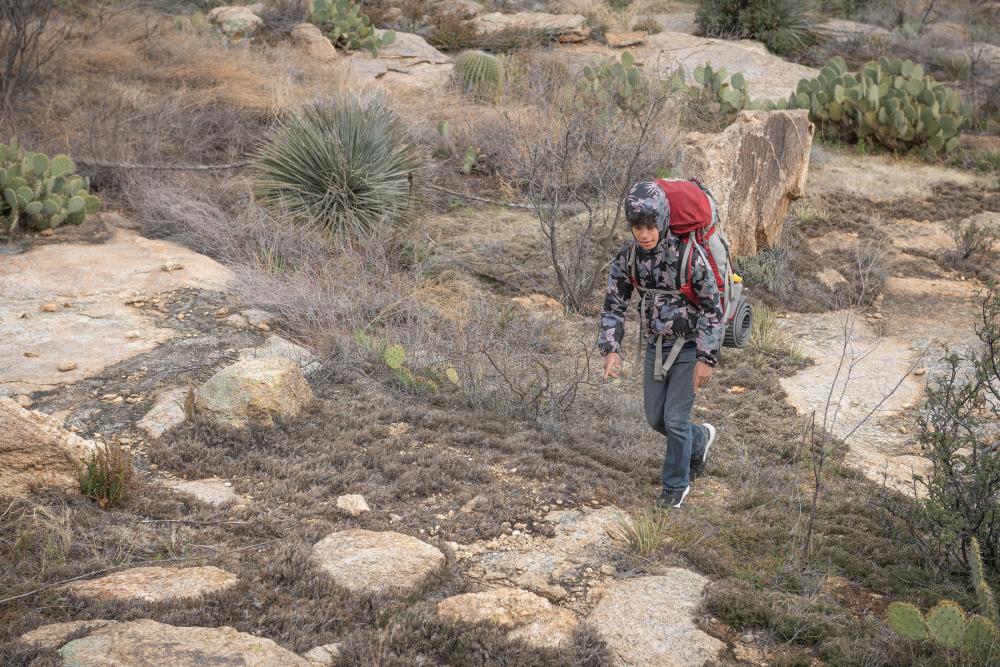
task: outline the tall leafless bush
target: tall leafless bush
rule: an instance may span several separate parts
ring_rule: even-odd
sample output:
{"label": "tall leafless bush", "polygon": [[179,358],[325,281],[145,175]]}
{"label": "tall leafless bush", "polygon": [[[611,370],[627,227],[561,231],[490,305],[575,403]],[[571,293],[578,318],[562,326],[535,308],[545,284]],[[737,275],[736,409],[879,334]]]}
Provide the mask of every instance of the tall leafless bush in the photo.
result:
{"label": "tall leafless bush", "polygon": [[56,0],[0,0],[0,97],[6,110],[10,108],[17,93],[23,89],[52,57],[68,35],[70,30],[68,26],[54,26],[52,20],[57,4]]}
{"label": "tall leafless bush", "polygon": [[664,121],[673,94],[670,87],[651,77],[624,84],[613,79],[599,80],[596,90],[582,74],[573,84],[555,92],[547,105],[519,116],[509,116],[512,141],[510,164],[513,184],[522,189],[534,209],[546,241],[563,300],[569,309],[580,313],[602,279],[622,218],[621,202],[630,184],[642,176],[654,176],[656,165],[662,165],[677,137]]}

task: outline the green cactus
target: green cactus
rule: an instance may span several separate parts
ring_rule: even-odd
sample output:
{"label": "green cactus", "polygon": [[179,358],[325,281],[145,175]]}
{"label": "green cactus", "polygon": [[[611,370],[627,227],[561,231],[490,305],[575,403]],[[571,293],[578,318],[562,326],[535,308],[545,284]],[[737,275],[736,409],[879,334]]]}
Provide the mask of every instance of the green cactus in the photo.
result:
{"label": "green cactus", "polygon": [[942,600],[933,608],[929,611],[926,620],[932,638],[942,645],[948,648],[958,648],[962,643],[966,628],[965,614],[961,607],[952,601],[948,600]]}
{"label": "green cactus", "polygon": [[496,102],[502,93],[505,80],[505,69],[503,63],[495,56],[479,51],[466,51],[456,57],[454,65],[455,80],[457,84],[465,93],[473,95],[478,99]]}
{"label": "green cactus", "polygon": [[[610,98],[618,108],[626,112],[640,109],[647,99],[653,82],[648,78],[636,63],[633,55],[629,52],[623,52],[619,60],[613,57],[602,60],[596,60],[590,65],[583,67],[582,78],[578,80],[576,92],[580,95],[579,102],[585,105],[590,105],[591,97]],[[659,84],[672,89],[680,89],[676,75]]]}
{"label": "green cactus", "polygon": [[100,200],[89,193],[89,184],[86,179],[74,174],[76,166],[68,156],[60,155],[50,158],[40,153],[26,153],[20,150],[15,139],[10,145],[0,144],[0,185],[3,195],[0,199],[0,217],[6,216],[9,233],[13,233],[26,221],[27,226],[37,231],[55,227],[66,221],[75,224],[81,224],[87,215],[100,210]]}
{"label": "green cactus", "polygon": [[719,105],[719,111],[726,114],[731,114],[752,107],[744,75],[735,72],[727,81],[727,73],[725,69],[714,70],[707,62],[704,66],[696,68],[694,72],[694,80],[702,86],[700,93]]}
{"label": "green cactus", "polygon": [[995,623],[980,615],[973,615],[968,622],[963,636],[961,652],[974,658],[977,664],[988,664],[989,657],[998,653],[996,648],[998,638],[997,629]]}
{"label": "green cactus", "polygon": [[995,626],[1000,625],[1000,618],[993,594],[984,575],[981,552],[978,539],[974,535],[970,540],[969,556],[971,580],[976,592],[980,613],[992,622]]}
{"label": "green cactus", "polygon": [[367,16],[361,13],[360,7],[350,0],[309,0],[309,20],[322,28],[332,43],[348,51],[363,49],[369,50],[377,58],[379,48],[392,44],[395,40],[395,31],[387,30],[377,33]]}
{"label": "green cactus", "polygon": [[888,622],[895,632],[911,640],[920,641],[928,639],[928,631],[927,626],[920,611],[913,604],[894,602],[888,607]]}
{"label": "green cactus", "polygon": [[405,357],[405,351],[403,347],[399,345],[393,345],[386,348],[383,355],[383,359],[387,367],[388,367],[392,370],[397,371],[401,369],[403,365]]}

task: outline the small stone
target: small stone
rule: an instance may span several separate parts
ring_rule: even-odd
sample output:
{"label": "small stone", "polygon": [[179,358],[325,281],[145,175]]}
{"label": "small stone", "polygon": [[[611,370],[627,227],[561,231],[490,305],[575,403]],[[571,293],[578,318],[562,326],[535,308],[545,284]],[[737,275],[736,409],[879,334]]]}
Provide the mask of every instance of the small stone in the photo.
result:
{"label": "small stone", "polygon": [[229,314],[229,310],[225,307],[221,307],[214,313],[215,317],[219,317],[219,318],[227,316]]}
{"label": "small stone", "polygon": [[124,397],[120,396],[117,396],[113,399],[110,402],[114,404],[119,404],[123,402],[124,402]]}
{"label": "small stone", "polygon": [[126,403],[133,404],[137,404],[141,402],[143,400],[141,396],[130,396],[125,399]]}
{"label": "small stone", "polygon": [[155,464],[149,464],[149,470],[154,471],[158,470],[158,464],[153,463]]}
{"label": "small stone", "polygon": [[15,402],[16,400],[17,404],[23,408],[29,408],[33,403],[32,399],[28,395],[21,394],[16,397]]}
{"label": "small stone", "polygon": [[318,665],[326,665],[324,666],[334,665],[336,661],[340,656],[339,642],[315,647],[304,654],[305,658]]}
{"label": "small stone", "polygon": [[185,320],[186,316],[186,314],[184,313],[179,313],[176,315],[176,319],[181,321]]}
{"label": "small stone", "polygon": [[45,304],[40,309],[45,312],[57,312],[58,308],[58,304],[49,302]]}
{"label": "small stone", "polygon": [[41,231],[40,234],[43,237],[50,237],[54,235],[54,230],[50,228],[48,228]]}
{"label": "small stone", "polygon": [[227,317],[223,320],[226,325],[241,330],[249,329],[249,324],[243,316],[239,314],[234,314]]}
{"label": "small stone", "polygon": [[176,261],[172,261],[166,263],[161,266],[161,270],[165,272],[172,272],[180,270],[184,268],[184,265],[181,263]]}
{"label": "small stone", "polygon": [[31,351],[26,351],[22,354],[26,357],[31,358],[36,358],[39,356],[38,353]]}
{"label": "small stone", "polygon": [[746,392],[746,387],[737,385],[729,387],[728,393],[733,394],[742,394]]}
{"label": "small stone", "polygon": [[922,367],[914,370],[913,373],[916,376],[922,376],[926,374],[928,370],[926,367]]}
{"label": "small stone", "polygon": [[58,366],[58,370],[61,372],[66,372],[74,370],[78,367],[76,362],[72,361],[63,361]]}
{"label": "small stone", "polygon": [[615,566],[608,564],[604,564],[600,566],[600,572],[608,576],[613,576],[616,572]]}
{"label": "small stone", "polygon": [[401,522],[403,518],[402,516],[395,513],[390,513],[389,515],[389,519],[391,523],[397,523]]}
{"label": "small stone", "polygon": [[340,495],[336,501],[336,506],[352,517],[356,517],[363,513],[370,511],[370,508],[363,496],[358,494]]}
{"label": "small stone", "polygon": [[514,524],[513,529],[522,531],[527,528],[527,524],[520,522]]}

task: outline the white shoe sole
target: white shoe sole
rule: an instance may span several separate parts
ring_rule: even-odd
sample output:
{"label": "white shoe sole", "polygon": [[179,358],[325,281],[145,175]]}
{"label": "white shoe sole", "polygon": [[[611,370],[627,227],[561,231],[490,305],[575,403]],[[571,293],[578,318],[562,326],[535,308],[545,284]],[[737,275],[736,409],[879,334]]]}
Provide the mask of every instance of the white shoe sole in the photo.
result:
{"label": "white shoe sole", "polygon": [[716,437],[716,430],[714,426],[710,424],[706,423],[702,425],[705,426],[709,434],[706,443],[702,458],[703,463],[707,460],[707,455],[710,447],[714,441]]}
{"label": "white shoe sole", "polygon": [[682,494],[681,499],[677,503],[672,505],[673,508],[680,508],[684,500],[688,494],[691,488],[689,484],[685,489]]}

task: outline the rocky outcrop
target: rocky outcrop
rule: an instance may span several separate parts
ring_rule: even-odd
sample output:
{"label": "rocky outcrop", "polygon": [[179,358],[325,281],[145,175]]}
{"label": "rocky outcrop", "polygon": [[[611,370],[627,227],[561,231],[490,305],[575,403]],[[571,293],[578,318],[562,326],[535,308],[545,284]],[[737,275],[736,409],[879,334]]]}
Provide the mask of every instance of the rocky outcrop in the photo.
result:
{"label": "rocky outcrop", "polygon": [[379,532],[357,529],[350,529],[330,534],[313,547],[312,556],[317,565],[339,585],[355,593],[375,593],[413,589],[428,575],[443,565],[446,558],[439,549],[416,538],[391,531]]}
{"label": "rocky outcrop", "polygon": [[26,410],[12,400],[0,397],[0,490],[7,495],[23,495],[34,485],[60,487],[70,489],[78,487],[77,464],[85,460],[95,448],[96,444],[62,428],[58,421],[39,412]]}
{"label": "rocky outcrop", "polygon": [[363,496],[358,494],[349,494],[340,496],[336,499],[336,506],[350,516],[355,517],[371,510]]}
{"label": "rocky outcrop", "polygon": [[322,365],[310,351],[303,347],[276,335],[270,335],[260,346],[240,350],[240,360],[278,357],[296,362],[301,368],[306,377],[321,369]]}
{"label": "rocky outcrop", "polygon": [[95,579],[73,582],[60,588],[76,597],[86,599],[105,600],[114,599],[153,602],[185,598],[195,598],[204,594],[225,589],[237,584],[237,576],[213,566],[179,568],[173,567],[137,567]]}
{"label": "rocky outcrop", "polygon": [[251,423],[272,424],[274,416],[289,417],[297,415],[313,398],[313,393],[304,377],[299,364],[288,359],[264,357],[244,360],[222,369],[197,389],[195,397],[195,411],[204,414],[217,421],[238,427],[244,427]]}
{"label": "rocky outcrop", "polygon": [[640,45],[646,41],[646,32],[642,31],[620,32],[615,32],[609,31],[604,34],[605,41],[608,46],[614,48],[622,48]]}
{"label": "rocky outcrop", "polygon": [[440,2],[436,2],[433,7],[433,11],[436,15],[443,16],[453,16],[465,20],[474,19],[482,13],[482,6],[472,0],[441,0]]}
{"label": "rocky outcrop", "polygon": [[570,641],[577,622],[575,615],[570,611],[553,606],[548,600],[526,590],[505,587],[484,592],[463,594],[447,598],[438,604],[438,614],[443,618],[470,624],[488,622],[510,630],[508,637],[538,647],[555,648]]}
{"label": "rocky outcrop", "polygon": [[392,89],[406,89],[428,91],[439,91],[444,89],[451,77],[453,66],[450,58],[430,45],[420,36],[412,33],[396,32],[396,37],[393,43],[378,50],[377,57],[367,52],[354,53],[346,62],[346,74],[352,80],[359,83],[377,81]]}
{"label": "rocky outcrop", "polygon": [[165,482],[165,486],[181,493],[189,495],[206,504],[218,507],[226,507],[243,500],[234,490],[231,483],[218,478],[208,478],[206,479],[185,481],[181,480],[173,480]]}
{"label": "rocky outcrop", "polygon": [[804,195],[814,128],[805,109],[786,111],[744,111],[739,114],[735,122],[718,135],[696,133],[688,134],[681,147],[677,171],[688,178],[699,178],[715,196],[722,224],[736,256],[752,255],[760,250],[773,247],[779,237],[790,202]]}
{"label": "rocky outcrop", "polygon": [[[6,256],[0,262],[0,347],[0,393],[27,393],[72,383],[139,354],[148,352],[177,334],[176,330],[158,325],[140,306],[150,295],[186,287],[223,290],[233,274],[217,262],[171,242],[144,238],[131,230],[117,228],[104,243],[55,243],[35,246],[25,253]],[[115,225],[112,213],[98,214],[88,226]],[[60,372],[57,367],[63,360],[72,360],[78,367],[70,372]],[[41,309],[52,301],[60,306],[53,313]],[[182,267],[167,271],[161,269],[169,264]]]}
{"label": "rocky outcrop", "polygon": [[228,626],[214,628],[173,626],[146,619],[104,627],[86,637],[69,642],[58,651],[67,667],[106,667],[110,665],[160,665],[174,667],[202,667],[208,665],[224,665],[266,667],[309,667],[310,662],[283,648],[271,640],[240,632]]}
{"label": "rocky outcrop", "polygon": [[586,24],[586,18],[578,14],[551,14],[536,12],[513,13],[515,14],[491,13],[482,15],[475,19],[472,23],[479,33],[487,34],[504,30],[523,30],[542,31],[555,37],[562,42],[574,42],[586,40],[590,35],[590,29]]}
{"label": "rocky outcrop", "polygon": [[158,437],[168,430],[183,423],[186,417],[184,407],[189,390],[185,388],[172,388],[161,392],[157,395],[154,405],[138,423],[138,426],[153,438]]}
{"label": "rocky outcrop", "polygon": [[624,667],[698,667],[717,660],[725,644],[699,629],[694,622],[694,616],[701,601],[703,590],[708,581],[704,576],[679,568],[669,568],[663,576],[650,576],[614,582],[585,621],[607,645],[612,659],[612,665]]}
{"label": "rocky outcrop", "polygon": [[222,6],[211,9],[207,15],[209,20],[219,26],[220,30],[230,38],[237,39],[251,36],[257,33],[264,24],[263,20],[256,14],[264,10],[263,3],[247,6]]}
{"label": "rocky outcrop", "polygon": [[81,631],[91,632],[119,623],[113,620],[93,619],[95,620],[73,621],[44,625],[20,636],[18,640],[37,648],[57,648],[63,645],[69,637]]}
{"label": "rocky outcrop", "polygon": [[692,77],[695,69],[709,62],[716,69],[724,67],[729,73],[739,72],[745,76],[752,99],[768,99],[786,98],[793,92],[801,79],[815,77],[820,73],[816,69],[792,63],[769,53],[761,43],[748,40],[736,41],[699,37],[679,32],[664,32],[647,36],[645,44],[632,50],[638,62],[643,63],[647,71],[668,71],[679,65],[683,67],[688,77]]}
{"label": "rocky outcrop", "polygon": [[294,26],[291,30],[291,40],[307,55],[316,61],[328,62],[337,60],[338,55],[335,47],[316,25],[309,23],[302,23]]}

